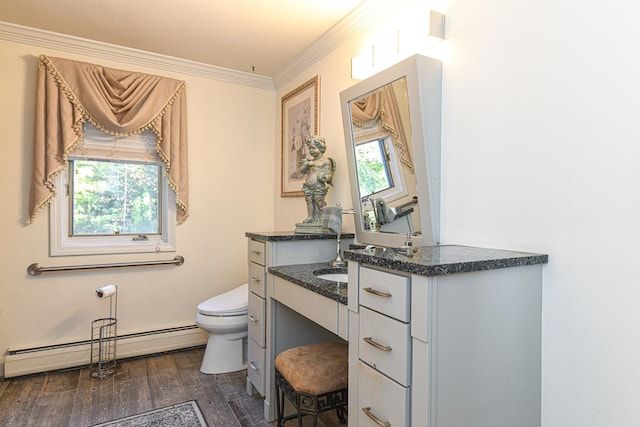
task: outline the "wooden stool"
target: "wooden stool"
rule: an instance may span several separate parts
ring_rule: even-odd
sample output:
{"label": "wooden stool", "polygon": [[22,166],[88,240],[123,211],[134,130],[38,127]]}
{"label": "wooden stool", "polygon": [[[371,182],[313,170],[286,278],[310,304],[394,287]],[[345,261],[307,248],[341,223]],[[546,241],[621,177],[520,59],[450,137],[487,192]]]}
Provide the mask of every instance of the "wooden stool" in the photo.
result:
{"label": "wooden stool", "polygon": [[[317,417],[320,412],[335,409],[340,423],[344,425],[348,393],[348,345],[343,343],[328,342],[297,347],[283,351],[275,358],[275,382],[277,389],[277,427],[283,427],[284,422],[297,417],[299,426],[302,427],[302,415],[313,415],[313,426],[317,427]],[[283,418],[285,394],[296,409],[297,413]]]}

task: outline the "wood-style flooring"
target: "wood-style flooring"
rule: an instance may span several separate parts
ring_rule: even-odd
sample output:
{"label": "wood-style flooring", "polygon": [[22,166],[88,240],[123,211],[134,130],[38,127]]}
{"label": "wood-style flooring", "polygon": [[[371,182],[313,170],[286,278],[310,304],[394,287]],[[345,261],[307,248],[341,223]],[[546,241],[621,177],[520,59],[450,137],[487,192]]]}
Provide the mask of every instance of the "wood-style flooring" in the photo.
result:
{"label": "wood-style flooring", "polygon": [[[0,382],[0,427],[56,427],[60,426],[85,427],[190,400],[197,400],[209,427],[274,427],[263,419],[263,402],[259,396],[247,396],[245,389],[245,371],[218,375],[203,375],[199,370],[204,348],[189,350],[127,360],[118,363],[115,374],[103,380],[92,379],[88,368],[8,379]],[[338,425],[333,412],[322,414],[318,427],[333,427]],[[298,422],[294,420],[287,423],[287,427],[296,426]]]}

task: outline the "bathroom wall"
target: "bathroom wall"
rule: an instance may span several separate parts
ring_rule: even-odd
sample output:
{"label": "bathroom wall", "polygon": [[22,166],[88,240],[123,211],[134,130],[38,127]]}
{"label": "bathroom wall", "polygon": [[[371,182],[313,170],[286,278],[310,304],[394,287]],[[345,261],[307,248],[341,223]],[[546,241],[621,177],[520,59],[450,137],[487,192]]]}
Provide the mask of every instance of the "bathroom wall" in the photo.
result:
{"label": "bathroom wall", "polygon": [[[543,300],[543,427],[640,425],[640,348],[636,339],[640,316],[636,242],[640,241],[639,152],[637,120],[640,62],[636,55],[640,42],[640,30],[635,22],[640,4],[618,1],[606,3],[579,0],[524,2],[501,0],[448,0],[440,10],[448,15],[443,81],[442,242],[545,252],[551,257],[544,269]],[[320,75],[320,133],[327,138],[327,154],[338,160],[338,174],[327,201],[348,203],[349,197],[338,93],[355,82],[349,78],[349,59],[358,51],[357,40],[351,38],[290,79],[273,93],[188,77],[191,148],[192,165],[192,217],[180,229],[180,252],[188,262],[182,267],[164,270],[110,272],[28,278],[24,270],[32,262],[48,263],[46,216],[39,216],[35,224],[25,227],[32,117],[32,83],[37,53],[64,54],[0,41],[0,81],[3,166],[0,170],[3,199],[0,222],[3,239],[0,249],[0,352],[12,345],[32,345],[88,335],[88,322],[103,311],[91,293],[97,284],[116,280],[122,285],[121,318],[128,328],[151,328],[191,321],[195,304],[210,293],[212,269],[223,280],[243,280],[245,264],[231,265],[244,249],[237,236],[249,228],[290,230],[306,215],[303,198],[280,198],[280,97],[316,74]],[[240,157],[245,160],[239,173],[223,160],[215,166],[235,175],[243,190],[228,190],[204,154],[222,148],[227,156],[261,148],[264,140],[269,147],[260,155]],[[222,126],[237,120],[224,109],[230,102],[238,108],[253,106],[265,117],[255,116],[256,128]],[[211,229],[211,220],[225,217],[225,228]],[[260,210],[237,209],[248,204],[260,206]],[[245,170],[252,170],[252,177],[242,177]],[[255,187],[271,179],[272,185]],[[96,259],[73,259],[79,263]]]}
{"label": "bathroom wall", "polygon": [[[95,299],[94,289],[111,282],[118,285],[118,325],[120,334],[194,324],[197,304],[214,295],[246,282],[247,272],[245,231],[272,230],[274,219],[272,178],[275,172],[272,139],[275,132],[274,91],[111,61],[18,43],[0,41],[0,125],[2,206],[0,216],[0,367],[6,350],[88,339],[92,320],[109,314],[108,302]],[[178,249],[176,253],[70,257],[48,257],[48,213],[40,212],[31,226],[26,224],[32,149],[37,58],[40,53],[187,80],[189,151],[190,199],[191,216],[183,225],[178,226]],[[183,266],[49,274],[29,278],[25,270],[35,261],[45,266],[71,265],[163,259],[171,259],[178,253],[186,258]]]}
{"label": "bathroom wall", "polygon": [[[333,158],[336,163],[336,172],[333,179],[334,186],[330,187],[325,199],[328,205],[339,203],[345,208],[352,208],[346,160],[346,154],[342,124],[339,94],[342,90],[357,82],[349,77],[351,68],[348,54],[352,49],[353,42],[349,40],[327,54],[311,67],[277,88],[277,131],[274,148],[278,154],[281,150],[281,98],[314,76],[319,75],[319,134],[325,138],[327,146],[325,156]],[[291,230],[295,228],[295,224],[302,221],[307,216],[306,205],[303,197],[280,197],[281,192],[280,159],[278,165],[274,182],[276,198],[275,205],[275,230]],[[347,232],[354,232],[353,215],[343,215],[343,230]]]}
{"label": "bathroom wall", "polygon": [[[640,321],[640,272],[637,268],[640,236],[640,129],[637,124],[640,107],[640,27],[636,26],[640,4],[632,2],[555,1],[449,0],[441,10],[447,17],[443,76],[442,243],[473,245],[549,253],[551,262],[544,267],[542,427],[593,426],[640,426],[640,345],[637,338]],[[328,152],[342,160],[342,139],[337,92],[354,83],[349,78],[349,59],[358,50],[346,45],[335,50],[277,93],[279,97],[309,76],[319,73],[322,84],[321,133],[328,138]],[[276,226],[287,227],[305,212],[301,201],[276,198]],[[347,176],[339,175],[329,200],[346,199]]]}

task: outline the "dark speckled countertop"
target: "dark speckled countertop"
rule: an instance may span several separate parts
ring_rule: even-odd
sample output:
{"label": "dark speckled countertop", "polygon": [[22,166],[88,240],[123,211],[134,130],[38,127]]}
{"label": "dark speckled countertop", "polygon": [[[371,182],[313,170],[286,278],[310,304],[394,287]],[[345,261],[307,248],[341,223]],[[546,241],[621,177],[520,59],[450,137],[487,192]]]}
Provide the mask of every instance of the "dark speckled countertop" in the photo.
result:
{"label": "dark speckled countertop", "polygon": [[[244,236],[261,241],[282,241],[305,240],[313,240],[336,239],[337,235],[335,233],[307,234],[296,233],[292,231],[275,231],[273,232],[246,232]],[[341,239],[353,239],[356,235],[353,233],[341,233]]]}
{"label": "dark speckled countertop", "polygon": [[312,272],[319,270],[326,270],[326,273],[339,271],[343,273],[347,272],[347,268],[339,269],[331,269],[326,261],[322,263],[276,266],[268,268],[268,272],[276,276],[298,285],[343,304],[347,304],[347,283],[339,283],[318,278]]}
{"label": "dark speckled countertop", "polygon": [[[408,273],[429,276],[433,276],[541,264],[548,263],[548,255],[542,254],[464,246],[445,245],[430,247],[414,247],[412,255],[401,255],[395,249],[378,247],[367,249],[352,249],[344,251],[344,258],[348,260]],[[268,271],[272,274],[343,304],[347,304],[347,283],[338,283],[318,278],[313,273],[318,270],[331,270],[327,262],[310,264],[290,265],[269,267]],[[346,268],[341,271],[346,272]]]}
{"label": "dark speckled countertop", "polygon": [[465,246],[443,245],[444,246],[414,247],[412,255],[405,255],[398,253],[396,249],[376,247],[369,249],[344,250],[344,258],[349,260],[409,273],[427,276],[433,276],[523,266],[548,263],[548,255],[542,254]]}

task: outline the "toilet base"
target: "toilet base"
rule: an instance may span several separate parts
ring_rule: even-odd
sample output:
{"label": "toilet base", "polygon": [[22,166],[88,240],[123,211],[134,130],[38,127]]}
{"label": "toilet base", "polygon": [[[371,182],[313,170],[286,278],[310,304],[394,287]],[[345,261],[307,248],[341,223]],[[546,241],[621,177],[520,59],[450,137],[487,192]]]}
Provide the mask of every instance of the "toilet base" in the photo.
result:
{"label": "toilet base", "polygon": [[236,337],[239,334],[230,334],[226,335],[210,333],[200,370],[203,374],[219,374],[233,372],[242,370],[247,368],[244,356],[244,339]]}

